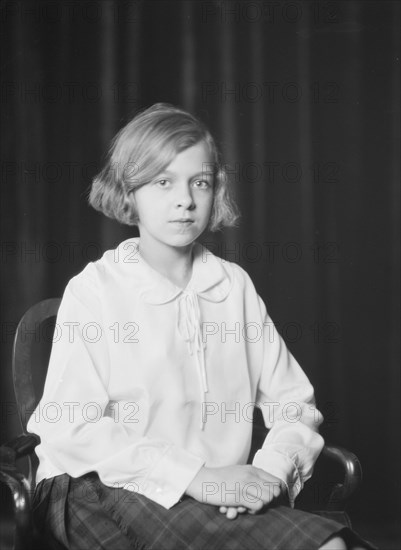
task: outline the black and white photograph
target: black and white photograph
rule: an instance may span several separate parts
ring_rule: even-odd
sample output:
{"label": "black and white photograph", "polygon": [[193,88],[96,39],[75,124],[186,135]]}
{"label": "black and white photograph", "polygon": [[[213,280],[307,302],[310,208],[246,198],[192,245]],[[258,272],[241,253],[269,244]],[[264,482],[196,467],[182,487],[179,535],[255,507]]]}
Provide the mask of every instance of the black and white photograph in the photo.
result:
{"label": "black and white photograph", "polygon": [[400,543],[400,1],[389,0],[0,0],[1,211],[0,542],[1,550],[399,550]]}

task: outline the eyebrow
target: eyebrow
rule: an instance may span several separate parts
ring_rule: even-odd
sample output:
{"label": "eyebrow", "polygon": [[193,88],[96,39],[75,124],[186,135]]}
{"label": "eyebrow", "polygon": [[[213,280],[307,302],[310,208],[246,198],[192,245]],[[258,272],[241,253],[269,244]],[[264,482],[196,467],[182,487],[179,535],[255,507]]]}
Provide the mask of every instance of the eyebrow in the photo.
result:
{"label": "eyebrow", "polygon": [[[213,176],[214,174],[214,172],[209,170],[205,170],[200,172],[199,172],[192,176],[191,179],[201,176]],[[162,175],[170,176],[174,176],[177,174],[168,170],[166,170],[164,171],[160,172],[157,177],[164,176]]]}

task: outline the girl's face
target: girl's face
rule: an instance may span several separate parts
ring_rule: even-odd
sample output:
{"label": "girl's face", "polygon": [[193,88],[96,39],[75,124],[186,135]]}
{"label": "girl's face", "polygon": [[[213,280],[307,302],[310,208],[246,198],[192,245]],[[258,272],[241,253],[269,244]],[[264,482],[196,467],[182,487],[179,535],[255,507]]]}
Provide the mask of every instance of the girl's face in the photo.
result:
{"label": "girl's face", "polygon": [[142,246],[158,248],[163,247],[186,247],[195,241],[207,227],[211,214],[214,196],[212,162],[208,148],[204,142],[199,143],[177,154],[168,167],[151,182],[134,191],[134,198],[139,219],[138,224]]}

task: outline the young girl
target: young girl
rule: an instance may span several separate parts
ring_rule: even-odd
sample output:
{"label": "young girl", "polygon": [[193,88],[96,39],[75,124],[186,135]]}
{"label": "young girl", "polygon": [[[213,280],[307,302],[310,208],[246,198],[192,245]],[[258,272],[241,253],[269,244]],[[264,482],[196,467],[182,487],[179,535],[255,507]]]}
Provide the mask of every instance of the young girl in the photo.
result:
{"label": "young girl", "polygon": [[[208,131],[190,113],[166,104],[157,104],[136,116],[115,137],[106,166],[93,183],[89,203],[106,215],[139,228],[140,237],[129,239],[91,264],[69,282],[61,303],[44,394],[27,428],[41,437],[34,510],[37,527],[59,546],[78,550],[104,548],[112,550],[139,549],[175,550],[186,549],[335,549],[371,547],[355,534],[334,521],[293,509],[293,501],[310,475],[324,443],[317,430],[322,419],[314,404],[313,388],[274,327],[248,275],[238,265],[218,258],[196,241],[205,231],[235,224],[237,216],[215,143]],[[250,448],[254,405],[259,407],[270,432],[250,465],[246,465]]]}

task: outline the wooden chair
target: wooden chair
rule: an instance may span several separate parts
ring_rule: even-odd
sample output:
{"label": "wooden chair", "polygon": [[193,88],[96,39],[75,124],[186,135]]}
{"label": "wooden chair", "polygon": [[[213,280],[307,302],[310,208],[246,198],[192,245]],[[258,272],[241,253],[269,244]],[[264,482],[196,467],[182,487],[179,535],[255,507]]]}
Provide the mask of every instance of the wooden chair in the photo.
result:
{"label": "wooden chair", "polygon": [[[34,410],[42,394],[48,363],[56,316],[60,303],[60,298],[43,300],[30,308],[21,319],[17,328],[14,341],[12,364],[14,388],[18,412],[22,427],[22,434],[0,447],[0,481],[3,485],[2,495],[4,486],[8,487],[12,497],[10,501],[13,508],[13,522],[14,530],[12,547],[17,550],[25,550],[33,548],[44,550],[46,547],[32,524],[31,504],[35,483],[35,477],[38,461],[34,450],[40,441],[39,437],[26,431],[27,421]],[[346,502],[361,482],[362,477],[361,466],[356,456],[345,449],[326,445],[316,464],[315,472],[311,480],[307,482],[295,506],[338,520],[346,525],[351,525],[345,510]],[[266,434],[261,415],[257,410],[255,415],[253,444],[251,454],[255,452]],[[24,473],[19,461],[28,458],[28,471]]]}

